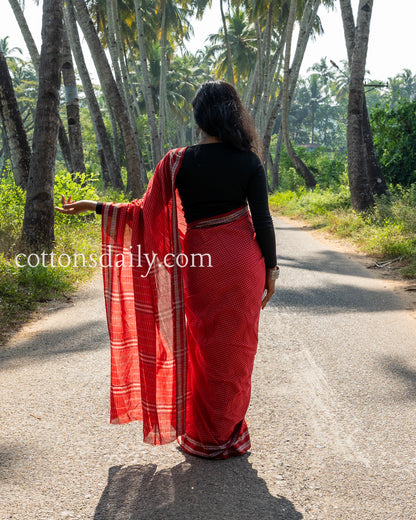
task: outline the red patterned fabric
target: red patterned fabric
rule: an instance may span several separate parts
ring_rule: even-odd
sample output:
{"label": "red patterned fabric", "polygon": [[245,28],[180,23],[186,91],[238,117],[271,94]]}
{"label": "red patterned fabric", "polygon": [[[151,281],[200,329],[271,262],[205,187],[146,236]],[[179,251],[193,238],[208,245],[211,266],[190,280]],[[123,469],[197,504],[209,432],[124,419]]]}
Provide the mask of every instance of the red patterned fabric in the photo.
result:
{"label": "red patterned fabric", "polygon": [[187,362],[185,320],[181,269],[176,266],[172,268],[166,267],[164,260],[167,254],[180,254],[180,232],[184,232],[186,225],[182,215],[177,211],[174,193],[174,180],[181,163],[185,148],[169,152],[158,165],[144,197],[129,204],[103,204],[102,216],[103,262],[105,299],[111,348],[111,422],[119,424],[142,419],[144,441],[153,444],[163,444],[174,440],[185,431],[185,409]]}
{"label": "red patterned fabric", "polygon": [[[184,452],[211,458],[225,458],[246,452],[250,446],[250,438],[244,418],[250,401],[251,376],[258,337],[258,324],[265,277],[265,266],[247,207],[214,218],[192,223],[187,229],[176,195],[174,183],[185,149],[170,151],[158,166],[143,199],[129,204],[104,204],[102,213],[103,253],[108,255],[108,266],[104,268],[104,287],[111,348],[111,423],[123,423],[135,420],[143,420],[144,442],[162,444],[177,439]],[[189,260],[194,254],[197,260],[184,267],[168,268],[163,260],[167,255],[177,255],[183,252]],[[150,271],[148,261],[154,254],[158,257]]]}
{"label": "red patterned fabric", "polygon": [[187,404],[186,433],[180,437],[179,442],[183,450],[192,454],[210,458],[225,458],[246,452],[250,447],[250,438],[244,418],[249,405],[251,389],[251,377],[258,340],[258,324],[265,279],[264,260],[255,237],[253,225],[247,211],[236,220],[232,221],[233,213],[238,214],[239,209],[229,215],[231,222],[215,224],[216,217],[212,220],[213,226],[201,227],[201,221],[193,223],[184,240],[184,251],[188,256],[197,252],[211,255],[212,267],[183,269],[189,362],[188,377],[189,398]]}

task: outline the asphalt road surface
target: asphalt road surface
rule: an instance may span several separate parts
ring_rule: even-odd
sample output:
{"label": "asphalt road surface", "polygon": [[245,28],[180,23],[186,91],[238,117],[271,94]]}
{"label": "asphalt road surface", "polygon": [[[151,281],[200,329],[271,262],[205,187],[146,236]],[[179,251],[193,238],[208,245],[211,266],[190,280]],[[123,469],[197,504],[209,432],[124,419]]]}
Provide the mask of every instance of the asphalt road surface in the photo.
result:
{"label": "asphalt road surface", "polygon": [[415,520],[416,509],[416,323],[397,296],[365,267],[292,224],[276,220],[281,277],[275,297],[262,313],[258,351],[253,379],[252,400],[247,417],[253,445],[250,455],[224,461],[207,461],[183,455],[175,446],[151,447],[142,443],[140,424],[109,426],[109,349],[100,276],[83,288],[69,302],[51,303],[40,319],[23,327],[0,353],[1,418],[0,423],[0,520],[128,520],[145,519],[220,520],[224,519],[323,520]]}

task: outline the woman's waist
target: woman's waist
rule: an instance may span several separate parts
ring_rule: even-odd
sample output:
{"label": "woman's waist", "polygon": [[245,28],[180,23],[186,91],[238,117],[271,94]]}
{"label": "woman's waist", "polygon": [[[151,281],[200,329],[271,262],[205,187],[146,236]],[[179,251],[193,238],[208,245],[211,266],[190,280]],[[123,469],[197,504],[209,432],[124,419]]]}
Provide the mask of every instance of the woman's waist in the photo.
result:
{"label": "woman's waist", "polygon": [[204,218],[201,218],[188,223],[187,228],[188,230],[195,229],[199,229],[218,226],[234,222],[246,215],[249,216],[248,208],[248,204],[247,203],[229,211]]}

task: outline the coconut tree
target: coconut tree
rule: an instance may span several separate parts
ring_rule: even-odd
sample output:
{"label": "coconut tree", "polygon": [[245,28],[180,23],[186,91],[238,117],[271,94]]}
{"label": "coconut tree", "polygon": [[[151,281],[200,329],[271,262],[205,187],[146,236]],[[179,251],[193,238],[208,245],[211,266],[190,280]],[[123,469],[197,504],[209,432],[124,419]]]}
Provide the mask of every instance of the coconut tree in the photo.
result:
{"label": "coconut tree", "polygon": [[17,185],[25,189],[29,173],[31,151],[24,125],[18,105],[14,90],[11,76],[1,42],[0,43],[0,116],[10,152],[10,156],[14,178]]}
{"label": "coconut tree", "polygon": [[[39,68],[39,53],[26,20],[23,9],[19,1],[20,0],[8,0],[12,9],[28,50],[32,63],[35,68],[37,75]],[[59,131],[58,135],[59,143],[66,166],[69,171],[73,171],[71,161],[71,155],[70,144],[62,121],[59,118]]]}
{"label": "coconut tree", "polygon": [[59,128],[59,108],[60,102],[59,95],[61,75],[63,28],[63,0],[43,0],[42,45],[39,66],[39,92],[36,112],[33,142],[33,152],[31,160],[27,188],[22,234],[24,242],[38,251],[51,248],[54,240],[54,181],[57,140]]}
{"label": "coconut tree", "polygon": [[65,99],[67,115],[68,131],[71,153],[71,164],[73,172],[85,173],[85,167],[82,140],[82,136],[79,107],[79,98],[69,39],[65,25],[63,34],[62,65],[62,75],[65,91]]}
{"label": "coconut tree", "polygon": [[[241,88],[243,80],[247,80],[251,71],[255,65],[257,53],[256,45],[257,41],[254,27],[250,24],[244,11],[234,11],[227,17],[228,23],[228,41],[233,59],[237,65],[232,76],[236,78],[236,83],[237,87]],[[218,76],[228,78],[230,67],[230,63],[226,46],[224,45],[225,39],[225,34],[223,28],[216,34],[211,34],[208,38],[210,45],[206,54],[207,59],[214,58],[214,71]]]}
{"label": "coconut tree", "polygon": [[[281,109],[282,107],[282,128],[285,144],[287,148],[286,140],[289,143],[289,130],[288,119],[290,111],[290,106],[299,76],[300,69],[309,39],[314,30],[320,30],[320,24],[317,15],[321,0],[301,0],[301,4],[296,0],[294,7],[291,2],[286,25],[284,29],[285,39],[285,72],[283,84],[284,88],[279,89],[277,96],[271,101],[263,131],[263,148],[265,157],[269,157],[269,152],[271,136]],[[296,154],[290,143],[288,151],[292,161],[299,174],[305,178],[305,182],[309,185],[314,186],[316,182],[312,174]],[[300,14],[299,31],[296,46],[292,61],[289,63],[291,52],[288,53],[288,44],[291,51],[291,44],[293,28],[296,19]],[[289,12],[293,19],[293,25],[289,21]],[[329,2],[334,0],[326,0]]]}
{"label": "coconut tree", "polygon": [[135,196],[140,196],[143,192],[143,187],[141,175],[141,171],[144,166],[140,148],[136,147],[134,132],[131,125],[124,100],[115,81],[104,50],[91,19],[87,6],[84,0],[72,0],[74,5],[78,22],[82,30],[92,55],[103,92],[108,104],[114,109],[114,113],[120,130],[124,148],[128,178],[128,190]]}
{"label": "coconut tree", "polygon": [[183,45],[184,40],[188,38],[191,30],[187,17],[190,12],[186,2],[175,2],[171,0],[161,0],[156,12],[161,14],[161,21],[159,45],[160,49],[160,68],[159,91],[159,132],[162,148],[164,148],[165,140],[165,130],[169,115],[169,108],[167,88],[167,82],[169,62],[172,57],[174,48],[176,44]]}
{"label": "coconut tree", "polygon": [[86,97],[93,126],[97,142],[97,148],[100,159],[103,175],[103,177],[107,171],[112,187],[120,191],[124,189],[119,166],[114,157],[110,140],[103,119],[100,109],[85,61],[80,41],[77,27],[74,7],[71,0],[67,0],[64,13],[65,19],[65,23],[78,70]]}
{"label": "coconut tree", "polygon": [[228,33],[226,17],[225,16],[223,4],[223,0],[220,0],[220,9],[222,22],[226,53],[227,65],[227,77],[229,82],[234,86],[235,86],[232,55],[231,46]]}
{"label": "coconut tree", "polygon": [[[134,96],[127,65],[126,60],[126,51],[124,35],[123,36],[120,15],[120,10],[117,0],[106,0],[106,7],[108,27],[104,29],[106,39],[110,54],[116,82],[120,87],[120,93],[123,97],[132,130],[133,130],[136,148],[140,148],[140,139],[136,120]],[[145,168],[141,168],[142,183],[145,184],[147,180]],[[123,19],[127,18],[130,14],[123,12]],[[112,124],[114,127],[114,117]]]}
{"label": "coconut tree", "polygon": [[373,5],[373,0],[360,0],[358,8],[357,22],[355,23],[350,0],[340,0],[341,11],[350,72],[348,106],[347,134],[348,172],[352,204],[355,210],[365,211],[374,205],[373,193],[381,194],[387,192],[387,186],[375,153],[365,98],[364,87],[365,66],[367,54],[370,24]]}
{"label": "coconut tree", "polygon": [[282,91],[282,126],[283,138],[287,152],[297,172],[301,174],[305,181],[305,183],[308,188],[312,188],[316,185],[316,181],[313,175],[303,162],[297,155],[294,150],[290,138],[289,133],[290,87],[290,76],[292,72],[290,65],[291,55],[291,44],[294,24],[296,16],[297,4],[297,0],[291,0],[290,3],[287,26],[287,37],[285,49],[284,76]]}
{"label": "coconut tree", "polygon": [[147,59],[148,50],[146,44],[144,24],[143,18],[144,16],[143,0],[134,0],[137,29],[137,40],[139,48],[140,56],[142,91],[146,108],[149,126],[151,141],[152,157],[154,166],[159,162],[162,156],[161,142],[156,120],[155,106],[152,95],[152,89],[151,85]]}
{"label": "coconut tree", "polygon": [[33,65],[37,71],[39,64],[39,53],[35,42],[33,38],[25,17],[21,4],[20,0],[9,0],[9,3],[13,11],[15,17],[18,24],[31,58]]}

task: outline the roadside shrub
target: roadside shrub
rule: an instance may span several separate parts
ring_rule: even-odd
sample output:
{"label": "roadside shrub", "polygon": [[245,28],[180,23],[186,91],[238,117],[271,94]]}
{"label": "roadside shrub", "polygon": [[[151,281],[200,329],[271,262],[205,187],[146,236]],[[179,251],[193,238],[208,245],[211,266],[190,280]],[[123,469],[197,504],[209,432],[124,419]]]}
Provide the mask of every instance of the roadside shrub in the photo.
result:
{"label": "roadside shrub", "polygon": [[[338,152],[332,152],[327,150],[323,147],[310,151],[302,147],[295,147],[295,151],[312,172],[320,187],[325,188],[337,186],[345,182],[346,168],[347,163],[345,154]],[[279,191],[296,190],[305,184],[303,178],[297,174],[293,166],[285,149],[283,147],[279,167]]]}
{"label": "roadside shrub", "polygon": [[397,107],[383,106],[378,106],[371,110],[371,122],[373,130],[374,143],[383,173],[388,181],[395,185],[409,186],[416,181],[416,101],[403,100]]}

